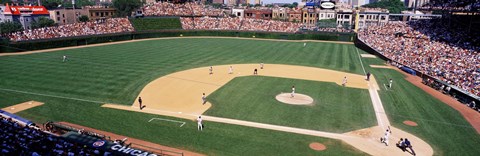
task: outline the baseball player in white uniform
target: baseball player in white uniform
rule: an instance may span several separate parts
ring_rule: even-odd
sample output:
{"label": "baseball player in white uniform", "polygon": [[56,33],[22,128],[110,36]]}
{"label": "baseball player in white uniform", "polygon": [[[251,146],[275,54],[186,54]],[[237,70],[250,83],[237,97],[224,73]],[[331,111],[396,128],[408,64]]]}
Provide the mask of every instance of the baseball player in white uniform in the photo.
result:
{"label": "baseball player in white uniform", "polygon": [[203,93],[202,98],[202,104],[204,105],[207,101],[206,102],[206,97],[205,93]]}
{"label": "baseball player in white uniform", "polygon": [[263,69],[264,65],[263,61],[260,65],[260,69]]}
{"label": "baseball player in white uniform", "polygon": [[198,131],[203,131],[203,127],[202,122],[203,121],[200,115],[197,119],[197,127]]}
{"label": "baseball player in white uniform", "polygon": [[63,61],[62,62],[68,61],[67,60],[67,56],[65,55],[63,55]]}
{"label": "baseball player in white uniform", "polygon": [[305,42],[304,42],[304,46],[305,48],[307,43]]}
{"label": "baseball player in white uniform", "polygon": [[291,98],[293,98],[295,93],[295,86],[292,86]]}
{"label": "baseball player in white uniform", "polygon": [[392,86],[393,80],[391,78],[389,81],[389,88],[393,87]]}
{"label": "baseball player in white uniform", "polygon": [[229,74],[232,74],[233,72],[233,67],[231,65],[229,68]]}
{"label": "baseball player in white uniform", "polygon": [[384,135],[381,139],[381,142],[386,144],[387,147],[389,143],[388,142],[389,136],[391,133],[390,127],[389,129],[387,129]]}
{"label": "baseball player in white uniform", "polygon": [[345,76],[342,82],[342,86],[345,86],[347,82],[347,77]]}

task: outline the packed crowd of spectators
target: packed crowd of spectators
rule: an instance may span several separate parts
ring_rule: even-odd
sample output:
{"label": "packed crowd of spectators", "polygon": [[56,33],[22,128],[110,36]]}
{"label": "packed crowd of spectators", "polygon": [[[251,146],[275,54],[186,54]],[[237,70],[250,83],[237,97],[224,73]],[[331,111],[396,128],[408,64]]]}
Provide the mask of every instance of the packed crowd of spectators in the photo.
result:
{"label": "packed crowd of spectators", "polygon": [[480,8],[480,1],[476,0],[431,0],[430,2],[423,6],[419,7],[419,9],[426,10],[441,10],[460,11],[479,11],[478,8]]}
{"label": "packed crowd of spectators", "polygon": [[383,26],[370,26],[364,29],[359,30],[358,34],[360,39],[365,43],[387,57],[402,64],[415,69],[425,74],[432,76],[475,95],[480,96],[480,35],[465,31],[462,27],[447,27],[445,23],[438,19],[411,21],[407,23],[403,22],[392,22]]}
{"label": "packed crowd of spectators", "polygon": [[13,41],[22,41],[29,40],[44,39],[65,37],[69,37],[89,35],[107,34],[112,33],[129,32],[134,31],[134,29],[130,22],[127,18],[109,18],[111,19],[106,19],[79,23],[69,24],[58,26],[33,29],[26,30],[9,34],[8,37]]}
{"label": "packed crowd of spectators", "polygon": [[238,18],[233,18],[229,17],[225,18],[207,17],[198,17],[194,18],[188,17],[183,17],[179,19],[181,19],[182,27],[183,29],[192,30],[192,29],[199,30],[233,30],[254,31],[258,31],[281,32],[287,32],[292,33],[297,32],[301,28],[302,24],[298,23],[286,22],[273,20],[253,19],[246,18],[242,19],[237,17]]}
{"label": "packed crowd of spectators", "polygon": [[223,16],[223,12],[221,9],[213,8],[212,6],[200,4],[189,2],[182,4],[176,4],[165,2],[154,2],[156,3],[151,3],[144,6],[142,9],[145,16]]}
{"label": "packed crowd of spectators", "polygon": [[6,118],[0,115],[0,155],[29,155],[33,156],[48,155],[63,155],[72,156],[77,155],[81,156],[98,155],[109,155],[109,152],[105,152],[100,150],[78,145],[73,143],[68,142],[60,138],[42,131],[38,127],[32,126],[23,126],[17,122],[12,120],[11,118]]}
{"label": "packed crowd of spectators", "polygon": [[300,29],[312,31],[330,32],[338,32],[347,33],[351,33],[354,31],[351,29],[347,29],[343,27],[326,27],[310,26],[304,26]]}

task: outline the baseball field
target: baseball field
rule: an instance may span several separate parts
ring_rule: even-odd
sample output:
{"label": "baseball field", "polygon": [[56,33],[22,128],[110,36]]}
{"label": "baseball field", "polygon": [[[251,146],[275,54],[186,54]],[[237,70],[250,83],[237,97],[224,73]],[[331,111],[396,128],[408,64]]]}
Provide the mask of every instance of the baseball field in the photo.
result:
{"label": "baseball field", "polygon": [[[363,52],[352,44],[324,42],[300,42],[227,38],[169,38],[167,39],[151,40],[19,55],[0,56],[0,109],[32,100],[42,102],[43,105],[15,113],[39,123],[50,121],[63,121],[207,155],[383,155],[387,153],[395,155],[410,155],[393,146],[400,137],[413,136],[418,137],[418,142],[411,142],[418,155],[475,155],[480,153],[480,136],[461,114],[404,79],[404,74],[388,68],[373,68],[369,65],[386,66],[380,58],[362,57]],[[297,93],[307,95],[314,100],[310,105],[290,105],[277,101],[274,97],[282,93],[290,93],[294,84]],[[392,126],[393,131],[389,149],[378,140],[387,126]],[[205,130],[198,132],[195,116],[200,114],[205,116]],[[308,146],[312,143],[321,143],[327,147],[321,151],[313,150]],[[140,111],[136,102],[138,96],[142,96],[147,107]],[[201,92],[207,93],[207,105],[201,105]],[[363,79],[366,72],[372,73],[374,79],[368,82]],[[392,88],[384,87],[390,78],[395,80]],[[402,123],[407,120],[416,122],[418,126],[410,126]],[[341,84],[344,76],[348,76],[348,82],[344,88]],[[233,66],[234,74],[228,74],[228,66]],[[215,72],[210,76],[208,69],[211,65]],[[252,75],[254,67],[259,69],[258,75]],[[357,138],[370,147],[359,145]],[[265,69],[258,68],[261,62],[265,63]],[[64,55],[68,56],[67,62],[61,62]],[[179,126],[179,122],[186,125]]]}

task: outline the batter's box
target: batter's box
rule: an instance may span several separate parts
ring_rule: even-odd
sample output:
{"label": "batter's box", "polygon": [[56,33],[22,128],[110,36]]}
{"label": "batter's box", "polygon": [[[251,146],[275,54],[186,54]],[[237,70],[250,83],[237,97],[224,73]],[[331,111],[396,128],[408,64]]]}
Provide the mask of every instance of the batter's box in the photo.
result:
{"label": "batter's box", "polygon": [[156,123],[164,125],[168,125],[164,123],[173,123],[177,125],[179,125],[179,127],[183,127],[186,123],[186,122],[174,120],[167,119],[161,118],[152,118],[147,122],[152,123]]}

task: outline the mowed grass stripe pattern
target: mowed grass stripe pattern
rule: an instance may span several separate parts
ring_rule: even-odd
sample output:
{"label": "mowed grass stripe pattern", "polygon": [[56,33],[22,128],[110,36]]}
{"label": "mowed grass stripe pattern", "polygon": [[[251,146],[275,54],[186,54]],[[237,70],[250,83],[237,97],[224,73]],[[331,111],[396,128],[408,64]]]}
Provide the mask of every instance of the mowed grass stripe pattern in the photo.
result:
{"label": "mowed grass stripe pattern", "polygon": [[[237,119],[277,125],[340,133],[371,127],[376,125],[375,113],[370,98],[368,90],[343,87],[332,83],[271,77],[257,76],[250,76],[246,77],[238,77],[228,83],[212,94],[208,96],[208,101],[212,102],[212,107],[206,113],[207,115]],[[289,93],[293,84],[296,88],[296,92],[310,96],[314,99],[314,105],[293,105],[285,104],[276,100],[275,96],[281,93]]]}
{"label": "mowed grass stripe pattern", "polygon": [[[263,62],[267,63],[290,64],[318,67],[338,70],[360,74],[359,61],[345,56],[355,57],[355,53],[341,52],[347,49],[351,49],[353,45],[327,43],[308,43],[305,48],[302,43],[229,39],[167,39],[169,40],[137,42],[106,46],[93,47],[19,56],[10,56],[0,57],[0,84],[1,88],[11,89],[78,98],[83,98],[92,100],[123,104],[128,104],[132,103],[139,91],[149,82],[161,76],[174,72],[197,67],[226,64],[247,63],[258,63]],[[66,63],[62,63],[61,59],[63,55],[67,55],[69,59]],[[344,64],[335,64],[331,62],[346,59]],[[325,61],[308,61],[321,59]],[[335,53],[345,53],[343,56]],[[354,67],[348,64],[355,64]]]}

